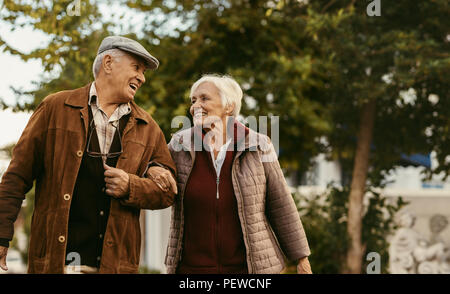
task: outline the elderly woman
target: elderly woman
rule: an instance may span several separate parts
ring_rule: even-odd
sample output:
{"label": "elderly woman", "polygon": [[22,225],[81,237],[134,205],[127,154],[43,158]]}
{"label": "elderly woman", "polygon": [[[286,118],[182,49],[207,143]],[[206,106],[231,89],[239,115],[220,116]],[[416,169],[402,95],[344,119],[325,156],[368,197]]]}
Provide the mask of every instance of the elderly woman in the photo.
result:
{"label": "elderly woman", "polygon": [[[177,180],[178,196],[172,210],[172,215],[169,242],[165,261],[168,273],[193,274],[217,273],[221,274],[264,273],[279,273],[285,268],[284,257],[298,263],[297,269],[298,273],[312,273],[307,257],[310,253],[305,233],[297,210],[283,175],[272,144],[267,136],[255,132],[233,119],[239,114],[243,93],[237,82],[228,76],[206,75],[192,85],[190,94],[191,104],[190,111],[194,121],[194,127],[175,134],[169,144],[169,149],[177,168]],[[170,186],[170,173],[160,173],[157,168],[150,168],[146,175],[154,179],[164,190]]]}

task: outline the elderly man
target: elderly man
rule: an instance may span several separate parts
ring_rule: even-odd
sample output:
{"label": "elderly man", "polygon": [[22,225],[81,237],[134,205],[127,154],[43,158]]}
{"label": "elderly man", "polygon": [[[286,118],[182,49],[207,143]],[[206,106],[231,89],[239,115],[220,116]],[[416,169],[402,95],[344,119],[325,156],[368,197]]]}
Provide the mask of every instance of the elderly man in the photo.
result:
{"label": "elderly man", "polygon": [[79,89],[59,92],[46,97],[34,112],[14,150],[12,160],[0,184],[0,267],[7,271],[6,258],[9,242],[13,236],[14,224],[25,196],[36,181],[35,206],[31,229],[28,273],[66,273],[76,271],[84,273],[137,273],[140,257],[141,236],[139,219],[140,209],[163,209],[173,204],[176,188],[168,189],[171,183],[164,187],[148,179],[142,177],[150,166],[164,167],[167,173],[175,173],[175,167],[169,153],[163,133],[154,120],[133,101],[135,93],[145,82],[144,72],[147,68],[156,69],[160,63],[145,48],[134,40],[117,36],[104,38],[99,48],[93,67],[95,81]]}

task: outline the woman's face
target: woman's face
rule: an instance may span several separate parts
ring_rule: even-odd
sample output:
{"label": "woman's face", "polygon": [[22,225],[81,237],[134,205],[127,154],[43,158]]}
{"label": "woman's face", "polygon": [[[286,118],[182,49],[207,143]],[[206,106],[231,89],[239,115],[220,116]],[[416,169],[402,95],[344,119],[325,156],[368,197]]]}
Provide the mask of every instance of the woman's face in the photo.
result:
{"label": "woman's face", "polygon": [[227,113],[222,103],[220,95],[219,90],[213,83],[209,82],[204,82],[199,85],[192,94],[191,99],[191,103],[190,112],[193,117],[194,125],[202,125],[207,128],[210,128],[211,124],[220,121],[225,121]]}

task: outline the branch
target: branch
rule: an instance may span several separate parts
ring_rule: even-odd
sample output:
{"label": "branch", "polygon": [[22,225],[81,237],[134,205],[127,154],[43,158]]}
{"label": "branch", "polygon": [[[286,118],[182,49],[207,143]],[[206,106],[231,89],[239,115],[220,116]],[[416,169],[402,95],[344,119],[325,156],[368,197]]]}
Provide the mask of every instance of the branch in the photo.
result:
{"label": "branch", "polygon": [[336,2],[336,0],[332,0],[326,5],[325,5],[321,12],[322,13],[326,12],[324,11],[326,10],[332,5]]}

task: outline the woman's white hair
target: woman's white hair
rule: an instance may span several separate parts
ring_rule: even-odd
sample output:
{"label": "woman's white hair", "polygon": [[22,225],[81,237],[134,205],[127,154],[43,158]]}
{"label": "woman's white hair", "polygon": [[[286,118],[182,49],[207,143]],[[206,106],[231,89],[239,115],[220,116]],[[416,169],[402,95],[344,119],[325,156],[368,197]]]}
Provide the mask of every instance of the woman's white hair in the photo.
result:
{"label": "woman's white hair", "polygon": [[104,56],[109,55],[113,57],[115,61],[118,61],[120,57],[126,54],[125,52],[119,49],[111,49],[103,52],[96,56],[95,61],[94,59],[93,65],[92,72],[93,70],[94,79],[96,79],[101,67],[102,61],[104,57]]}
{"label": "woman's white hair", "polygon": [[222,103],[223,107],[234,105],[234,108],[231,114],[234,118],[238,116],[241,108],[241,103],[243,95],[243,92],[240,86],[231,76],[227,75],[209,74],[204,75],[192,85],[190,93],[190,98],[199,85],[205,82],[210,82],[214,84],[218,88]]}

